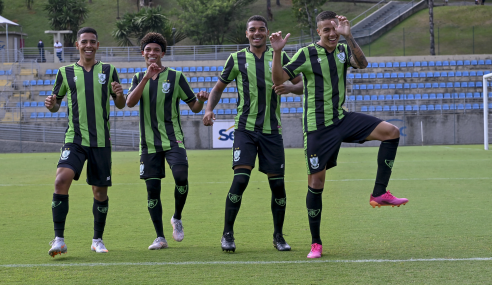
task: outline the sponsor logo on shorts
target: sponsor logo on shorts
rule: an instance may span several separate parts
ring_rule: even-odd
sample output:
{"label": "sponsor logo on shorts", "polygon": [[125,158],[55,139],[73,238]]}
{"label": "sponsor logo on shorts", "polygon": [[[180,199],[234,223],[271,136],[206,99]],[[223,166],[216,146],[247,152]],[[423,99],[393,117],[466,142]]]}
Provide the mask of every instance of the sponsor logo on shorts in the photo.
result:
{"label": "sponsor logo on shorts", "polygon": [[284,164],[281,164],[280,168],[283,169],[284,168]]}
{"label": "sponsor logo on shorts", "polygon": [[234,149],[234,162],[236,162],[240,160],[241,149],[240,151],[238,147],[235,151]]}
{"label": "sponsor logo on shorts", "polygon": [[107,178],[107,181],[110,181],[111,179],[111,177],[109,175]]}
{"label": "sponsor logo on shorts", "polygon": [[311,164],[311,168],[313,169],[317,169],[319,166],[319,159],[316,155],[315,153],[313,156],[312,154],[310,158],[309,159],[309,160]]}
{"label": "sponsor logo on shorts", "polygon": [[68,148],[64,148],[66,149],[62,152],[61,156],[61,160],[67,160],[69,156],[70,152],[70,149]]}
{"label": "sponsor logo on shorts", "polygon": [[314,218],[321,212],[321,209],[308,209],[308,213],[309,217]]}
{"label": "sponsor logo on shorts", "polygon": [[142,162],[140,165],[140,175],[143,175],[144,173],[144,165]]}

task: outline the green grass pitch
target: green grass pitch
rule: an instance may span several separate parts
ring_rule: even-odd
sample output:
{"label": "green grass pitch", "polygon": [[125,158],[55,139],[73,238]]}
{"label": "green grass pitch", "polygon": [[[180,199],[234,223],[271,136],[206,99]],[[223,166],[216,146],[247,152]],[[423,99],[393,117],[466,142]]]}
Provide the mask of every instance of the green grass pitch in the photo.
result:
{"label": "green grass pitch", "polygon": [[146,208],[146,192],[144,182],[138,179],[139,165],[137,152],[113,152],[113,186],[109,190],[110,205],[104,240],[110,252],[105,255],[90,252],[92,233],[92,194],[89,186],[85,184],[85,174],[70,188],[70,209],[67,220],[65,237],[69,252],[53,259],[47,254],[53,233],[50,207],[58,153],[0,154],[0,283],[41,284],[63,283],[120,284],[203,284],[409,284],[492,284],[491,222],[492,181],[491,170],[492,152],[486,151],[479,145],[466,146],[441,146],[401,147],[398,151],[389,188],[396,196],[409,198],[409,203],[398,208],[386,207],[373,209],[368,203],[376,171],[377,148],[344,148],[340,150],[338,166],[328,172],[323,199],[322,234],[324,253],[321,259],[312,261],[305,258],[311,246],[304,198],[308,189],[303,149],[286,149],[286,175],[287,209],[284,231],[286,240],[294,249],[290,252],[277,252],[272,245],[273,224],[270,209],[270,192],[266,176],[254,169],[234,228],[237,249],[235,254],[222,253],[220,246],[225,200],[233,176],[230,150],[188,150],[190,191],[183,215],[185,238],[180,244],[172,240],[172,228],[169,222],[174,209],[173,182],[169,169],[163,183],[162,195],[166,237],[169,243],[169,249],[154,251],[146,249],[156,236]]}

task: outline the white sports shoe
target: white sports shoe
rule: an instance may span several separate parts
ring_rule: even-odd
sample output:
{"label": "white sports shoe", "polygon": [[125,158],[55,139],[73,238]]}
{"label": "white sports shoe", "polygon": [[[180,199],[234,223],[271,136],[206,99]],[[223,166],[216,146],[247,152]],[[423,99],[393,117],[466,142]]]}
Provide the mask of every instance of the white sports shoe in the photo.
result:
{"label": "white sports shoe", "polygon": [[169,247],[168,246],[166,239],[163,237],[159,237],[154,240],[154,242],[147,248],[150,250],[156,250],[161,249]]}
{"label": "white sports shoe", "polygon": [[173,227],[173,238],[175,241],[180,242],[184,239],[184,235],[183,226],[181,220],[175,219],[174,220],[174,215],[171,219],[171,223]]}
{"label": "white sports shoe", "polygon": [[107,253],[108,251],[105,246],[103,241],[100,237],[99,239],[93,239],[92,241],[91,250],[96,252],[99,253]]}
{"label": "white sports shoe", "polygon": [[50,250],[49,251],[49,255],[53,257],[53,258],[58,254],[66,253],[67,251],[67,247],[64,241],[64,238],[56,237],[49,243],[52,246]]}

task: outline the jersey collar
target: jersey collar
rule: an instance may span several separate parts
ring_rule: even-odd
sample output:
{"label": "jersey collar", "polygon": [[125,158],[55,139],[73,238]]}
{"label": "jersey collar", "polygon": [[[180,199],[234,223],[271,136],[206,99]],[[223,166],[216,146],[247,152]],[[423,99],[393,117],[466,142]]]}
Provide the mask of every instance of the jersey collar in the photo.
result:
{"label": "jersey collar", "polygon": [[[99,63],[100,65],[100,61],[97,61],[91,68],[91,72],[94,68],[94,67],[98,65]],[[85,68],[77,63],[76,61],[75,64],[77,67],[83,68],[81,69],[85,70]]]}

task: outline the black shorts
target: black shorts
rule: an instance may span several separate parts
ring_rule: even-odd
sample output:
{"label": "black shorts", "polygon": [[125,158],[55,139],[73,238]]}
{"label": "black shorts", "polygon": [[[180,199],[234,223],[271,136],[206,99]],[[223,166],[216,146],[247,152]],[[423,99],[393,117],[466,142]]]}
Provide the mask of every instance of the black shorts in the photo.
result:
{"label": "black shorts", "polygon": [[372,132],[382,121],[381,119],[371,116],[359,113],[351,112],[346,112],[344,118],[336,125],[331,125],[312,132],[304,133],[304,144],[306,163],[308,174],[313,174],[333,167],[337,165],[337,158],[342,142],[353,143],[364,143],[366,139]]}
{"label": "black shorts", "polygon": [[259,171],[268,174],[275,174],[284,175],[285,171],[285,156],[282,134],[265,134],[260,132],[244,130],[235,130],[234,134],[233,153],[233,167],[240,165],[247,165],[254,168],[257,154],[259,161]]}
{"label": "black shorts", "polygon": [[83,169],[85,161],[87,160],[87,178],[86,180],[89,185],[101,187],[112,186],[111,175],[111,169],[112,165],[111,154],[111,147],[92,147],[82,146],[78,144],[70,143],[66,143],[61,150],[61,155],[57,167],[71,168],[75,173],[74,180],[78,180]]}
{"label": "black shorts", "polygon": [[165,178],[165,167],[164,163],[166,159],[171,169],[175,165],[184,165],[188,166],[187,154],[185,149],[178,146],[174,146],[169,150],[155,153],[147,154],[141,154],[140,163],[140,179],[159,178]]}

